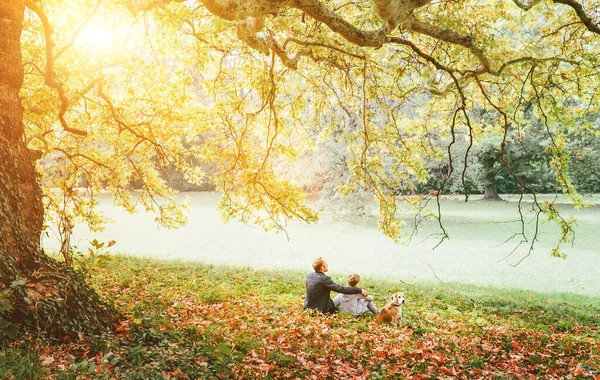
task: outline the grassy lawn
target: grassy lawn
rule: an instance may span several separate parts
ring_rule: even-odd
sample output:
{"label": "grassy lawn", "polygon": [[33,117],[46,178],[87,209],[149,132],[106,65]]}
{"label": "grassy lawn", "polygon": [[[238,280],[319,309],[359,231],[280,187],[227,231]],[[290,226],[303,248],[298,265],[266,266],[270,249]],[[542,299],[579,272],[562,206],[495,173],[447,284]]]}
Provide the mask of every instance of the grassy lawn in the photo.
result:
{"label": "grassy lawn", "polygon": [[197,379],[314,378],[356,379],[411,378],[481,378],[502,379],[525,378],[600,378],[600,298],[581,295],[552,295],[488,287],[420,284],[413,285],[365,276],[361,284],[374,296],[380,308],[394,291],[405,291],[407,298],[403,325],[399,328],[375,324],[370,316],[358,318],[347,315],[325,316],[301,310],[305,273],[291,270],[262,270],[238,266],[224,266],[178,261],[161,261],[119,256],[90,272],[92,283],[124,316],[111,337],[84,337],[83,341],[67,341],[52,345],[41,337],[21,336],[15,344],[2,343],[0,351],[0,374],[7,378],[108,379],[116,378],[133,379],[193,378]]}
{"label": "grassy lawn", "polygon": [[[460,196],[442,198],[442,220],[450,238],[434,249],[440,239],[438,221],[427,219],[418,226],[418,233],[407,244],[393,242],[377,230],[377,205],[373,204],[366,217],[335,214],[331,208],[322,210],[320,219],[315,225],[292,221],[286,227],[288,234],[269,232],[237,222],[223,223],[217,208],[219,193],[180,193],[178,199],[191,201],[188,225],[176,230],[157,228],[154,215],[142,212],[131,215],[116,206],[108,195],[101,196],[99,208],[116,221],[101,232],[90,232],[86,225],[78,224],[71,242],[79,250],[86,253],[92,239],[105,242],[117,240],[110,252],[207,263],[246,266],[257,268],[280,268],[305,271],[316,257],[323,256],[334,270],[344,276],[353,271],[368,276],[412,283],[431,281],[460,282],[483,286],[523,289],[537,292],[600,295],[600,283],[597,279],[600,257],[597,247],[597,236],[600,229],[600,196],[588,196],[586,200],[596,205],[588,208],[576,210],[559,197],[557,201],[565,217],[574,216],[578,220],[574,245],[565,244],[560,248],[567,256],[566,260],[551,258],[550,253],[560,236],[558,227],[552,223],[541,223],[534,251],[529,252],[534,224],[530,207],[523,206],[525,229],[528,241],[521,243],[521,226],[515,197],[504,196],[506,202],[486,202],[473,195],[467,204]],[[57,251],[60,247],[51,231],[44,241],[46,251]],[[402,208],[408,212],[398,216],[407,222],[406,232],[412,232],[414,212]],[[540,195],[541,200],[553,201],[556,196]],[[318,207],[316,200],[311,200],[311,206]],[[528,253],[527,259],[515,266]]]}

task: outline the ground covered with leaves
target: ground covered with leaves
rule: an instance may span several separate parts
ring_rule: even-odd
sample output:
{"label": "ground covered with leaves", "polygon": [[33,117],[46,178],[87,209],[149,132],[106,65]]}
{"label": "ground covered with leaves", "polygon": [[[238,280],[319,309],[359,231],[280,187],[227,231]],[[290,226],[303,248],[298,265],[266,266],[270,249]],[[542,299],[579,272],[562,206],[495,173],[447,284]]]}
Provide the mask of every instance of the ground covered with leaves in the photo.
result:
{"label": "ground covered with leaves", "polygon": [[[146,260],[118,256],[102,267],[89,267],[90,280],[105,299],[110,300],[123,315],[112,336],[80,336],[78,340],[51,343],[43,338],[19,334],[16,341],[4,341],[0,347],[0,374],[7,378],[96,379],[211,379],[304,378],[314,379],[445,378],[487,379],[540,378],[589,378],[600,380],[600,299],[565,295],[544,295],[503,289],[479,288],[445,284],[408,284],[364,277],[361,283],[375,298],[380,308],[394,291],[405,291],[407,298],[402,326],[377,325],[371,316],[355,317],[348,315],[325,316],[301,310],[305,273]],[[341,284],[344,276],[332,276]]]}

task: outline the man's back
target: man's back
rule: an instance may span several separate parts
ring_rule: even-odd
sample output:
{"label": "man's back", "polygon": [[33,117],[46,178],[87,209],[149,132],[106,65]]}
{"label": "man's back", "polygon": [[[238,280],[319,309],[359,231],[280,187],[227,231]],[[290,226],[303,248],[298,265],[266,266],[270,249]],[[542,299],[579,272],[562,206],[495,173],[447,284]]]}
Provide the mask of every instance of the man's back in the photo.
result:
{"label": "man's back", "polygon": [[306,298],[304,302],[304,308],[317,309],[323,312],[335,312],[335,307],[333,303],[330,299],[330,295],[329,284],[333,282],[330,277],[323,273],[317,272],[313,272],[308,275],[306,279]]}

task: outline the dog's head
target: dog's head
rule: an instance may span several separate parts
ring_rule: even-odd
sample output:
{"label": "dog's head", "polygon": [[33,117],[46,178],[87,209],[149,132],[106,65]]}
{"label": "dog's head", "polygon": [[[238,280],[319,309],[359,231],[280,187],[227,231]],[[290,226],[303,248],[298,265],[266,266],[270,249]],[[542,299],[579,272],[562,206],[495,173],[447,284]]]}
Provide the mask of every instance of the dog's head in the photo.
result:
{"label": "dog's head", "polygon": [[391,298],[392,302],[396,305],[403,305],[405,302],[405,296],[403,292],[398,292],[393,294],[392,294]]}

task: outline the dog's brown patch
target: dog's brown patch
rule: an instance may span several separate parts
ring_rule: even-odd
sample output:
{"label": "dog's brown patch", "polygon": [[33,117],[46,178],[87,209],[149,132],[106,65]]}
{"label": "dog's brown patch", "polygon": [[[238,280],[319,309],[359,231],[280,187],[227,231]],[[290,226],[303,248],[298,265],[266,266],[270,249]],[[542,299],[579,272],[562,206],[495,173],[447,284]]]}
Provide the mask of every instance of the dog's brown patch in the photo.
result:
{"label": "dog's brown patch", "polygon": [[404,293],[399,292],[392,294],[391,301],[387,303],[385,307],[380,310],[376,316],[375,323],[390,323],[394,325],[398,326],[402,319],[402,306],[405,300]]}

